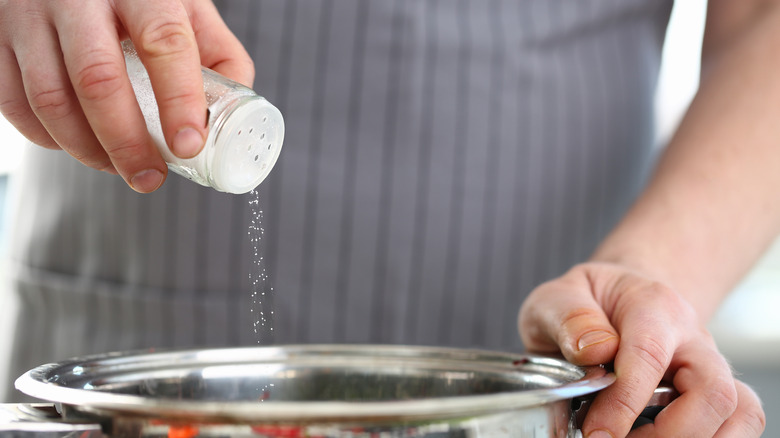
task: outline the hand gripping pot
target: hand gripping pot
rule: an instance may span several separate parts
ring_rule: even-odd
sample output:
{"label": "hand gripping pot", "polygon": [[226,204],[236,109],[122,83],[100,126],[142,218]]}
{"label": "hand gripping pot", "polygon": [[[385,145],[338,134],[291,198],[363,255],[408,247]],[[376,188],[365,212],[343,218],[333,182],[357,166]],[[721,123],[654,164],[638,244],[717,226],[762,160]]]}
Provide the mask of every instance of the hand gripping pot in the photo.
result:
{"label": "hand gripping pot", "polygon": [[122,45],[128,74],[149,131],[158,149],[171,170],[202,185],[212,187],[219,191],[238,194],[249,192],[260,184],[270,172],[279,156],[284,136],[284,122],[280,111],[265,99],[250,89],[226,78],[207,68],[202,68],[203,85],[208,107],[208,122],[209,133],[202,151],[197,156],[187,159],[176,157],[169,149],[164,139],[157,105],[148,74],[130,41],[124,41]]}
{"label": "hand gripping pot", "polygon": [[[16,387],[28,395],[54,403],[53,407],[23,405],[5,406],[16,410],[16,421],[0,425],[0,430],[15,431],[47,424],[50,429],[59,427],[80,437],[273,437],[368,438],[383,437],[466,438],[579,437],[578,422],[588,398],[614,381],[614,376],[601,367],[579,368],[556,358],[486,351],[440,348],[378,345],[294,345],[286,346],[158,352],[115,353],[76,359],[39,366],[17,379]],[[46,410],[49,420],[35,419],[35,410]]]}

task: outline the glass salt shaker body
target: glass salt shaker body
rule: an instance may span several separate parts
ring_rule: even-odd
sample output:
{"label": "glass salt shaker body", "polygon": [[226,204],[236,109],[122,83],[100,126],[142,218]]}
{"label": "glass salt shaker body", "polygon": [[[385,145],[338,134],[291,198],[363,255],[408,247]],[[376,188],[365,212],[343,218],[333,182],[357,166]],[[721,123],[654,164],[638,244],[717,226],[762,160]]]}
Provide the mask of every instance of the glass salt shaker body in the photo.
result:
{"label": "glass salt shaker body", "polygon": [[185,159],[177,157],[170,151],[165,141],[160,123],[159,112],[148,74],[130,41],[124,41],[122,45],[128,75],[152,138],[170,170],[200,184],[225,192],[239,194],[249,192],[262,182],[271,170],[279,157],[284,135],[284,120],[278,109],[251,89],[226,78],[207,68],[202,68],[204,87],[208,108],[208,124],[209,132],[202,151],[196,157]]}

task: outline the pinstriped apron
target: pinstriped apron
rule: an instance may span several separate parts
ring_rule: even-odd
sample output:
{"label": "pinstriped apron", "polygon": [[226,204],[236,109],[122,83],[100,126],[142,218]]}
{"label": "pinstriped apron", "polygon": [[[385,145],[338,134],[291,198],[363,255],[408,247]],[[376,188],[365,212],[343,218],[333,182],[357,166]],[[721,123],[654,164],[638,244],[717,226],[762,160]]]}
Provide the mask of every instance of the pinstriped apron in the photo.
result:
{"label": "pinstriped apron", "polygon": [[252,1],[219,1],[225,21],[244,43],[257,64],[256,90],[282,109],[288,130],[281,158],[258,192],[265,235],[260,249],[268,269],[264,309],[273,309],[273,329],[254,333],[251,291],[252,250],[247,233],[254,195],[230,195],[203,188],[174,175],[153,195],[137,195],[117,178],[88,169],[62,153],[31,147],[15,180],[20,200],[12,235],[12,292],[21,303],[9,373],[14,377],[32,366],[76,355],[137,348],[245,345],[300,342],[377,342],[521,349],[514,320],[523,297],[537,284],[559,274],[588,255],[637,195],[652,163],[652,100],[671,1],[634,0],[572,1],[556,0]]}

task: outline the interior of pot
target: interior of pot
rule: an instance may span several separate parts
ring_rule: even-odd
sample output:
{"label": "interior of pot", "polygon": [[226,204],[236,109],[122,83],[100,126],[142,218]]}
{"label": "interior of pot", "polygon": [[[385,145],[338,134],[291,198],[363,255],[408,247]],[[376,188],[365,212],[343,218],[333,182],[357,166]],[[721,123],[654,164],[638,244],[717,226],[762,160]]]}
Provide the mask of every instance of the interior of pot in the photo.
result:
{"label": "interior of pot", "polygon": [[109,373],[98,376],[59,376],[60,381],[71,387],[111,393],[135,395],[157,399],[207,401],[257,401],[262,402],[285,401],[299,402],[320,401],[381,401],[422,399],[494,394],[557,387],[567,382],[558,376],[541,375],[520,369],[508,372],[497,367],[470,367],[463,363],[441,363],[437,364],[413,363],[390,360],[380,363],[370,360],[354,360],[348,364],[330,360],[306,363],[302,361],[274,364],[214,365],[207,367],[180,365],[138,371],[130,373]]}

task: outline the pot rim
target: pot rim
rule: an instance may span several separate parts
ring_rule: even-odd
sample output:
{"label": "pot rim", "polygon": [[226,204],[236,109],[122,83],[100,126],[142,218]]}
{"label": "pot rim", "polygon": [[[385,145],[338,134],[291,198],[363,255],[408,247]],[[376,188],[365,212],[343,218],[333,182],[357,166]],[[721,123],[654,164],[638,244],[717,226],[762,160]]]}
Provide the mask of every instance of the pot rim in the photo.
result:
{"label": "pot rim", "polygon": [[[536,407],[593,393],[610,385],[616,378],[603,367],[577,367],[559,358],[484,350],[400,345],[340,344],[305,344],[258,347],[122,352],[87,356],[39,366],[20,376],[15,383],[16,388],[27,395],[68,406],[79,412],[104,416],[126,415],[175,419],[197,419],[201,421],[240,422],[378,421],[419,420],[458,418]],[[82,381],[110,373],[114,375],[164,367],[209,366],[217,368],[233,364],[265,366],[292,362],[300,364],[336,363],[350,366],[393,363],[436,366],[457,364],[503,372],[523,371],[563,379],[564,383],[558,386],[497,393],[385,401],[275,401],[268,403],[253,401],[201,401],[166,399],[108,392],[89,388]]]}

